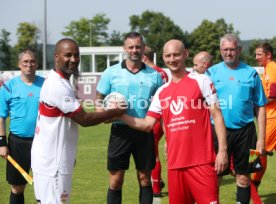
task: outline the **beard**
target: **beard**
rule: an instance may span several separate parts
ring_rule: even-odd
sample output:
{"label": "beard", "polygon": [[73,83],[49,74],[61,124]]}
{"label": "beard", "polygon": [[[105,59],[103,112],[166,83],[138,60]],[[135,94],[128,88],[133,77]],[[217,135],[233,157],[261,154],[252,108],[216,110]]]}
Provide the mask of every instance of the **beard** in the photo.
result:
{"label": "beard", "polygon": [[136,54],[134,55],[128,55],[128,59],[131,61],[136,62],[137,61],[141,61],[142,57],[140,54]]}
{"label": "beard", "polygon": [[225,61],[225,64],[229,67],[236,67],[237,66],[237,62],[235,61]]}
{"label": "beard", "polygon": [[78,76],[79,74],[78,66],[74,66],[75,67],[71,68],[72,66],[71,67],[69,66],[65,66],[61,67],[62,72],[66,74],[67,75],[72,75],[72,73],[75,77],[75,75]]}
{"label": "beard", "polygon": [[79,69],[75,69],[73,73],[74,78],[78,78],[79,76]]}

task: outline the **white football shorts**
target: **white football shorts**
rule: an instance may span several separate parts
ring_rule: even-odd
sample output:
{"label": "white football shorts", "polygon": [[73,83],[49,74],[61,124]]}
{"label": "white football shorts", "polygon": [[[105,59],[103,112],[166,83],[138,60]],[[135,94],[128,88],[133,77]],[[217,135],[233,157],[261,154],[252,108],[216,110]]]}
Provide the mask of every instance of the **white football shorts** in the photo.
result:
{"label": "white football shorts", "polygon": [[33,173],[34,187],[34,191],[37,202],[38,201],[43,204],[62,204],[69,203],[72,181],[72,174],[61,174],[57,173],[54,177],[35,173]]}

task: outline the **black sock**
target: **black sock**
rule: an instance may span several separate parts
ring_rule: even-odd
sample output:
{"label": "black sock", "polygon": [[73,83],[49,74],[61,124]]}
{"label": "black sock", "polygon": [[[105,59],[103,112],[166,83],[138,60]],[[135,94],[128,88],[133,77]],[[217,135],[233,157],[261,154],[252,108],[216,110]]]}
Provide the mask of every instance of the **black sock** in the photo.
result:
{"label": "black sock", "polygon": [[250,200],[251,193],[250,188],[250,186],[246,187],[247,188],[237,186],[237,198],[236,196],[237,203],[239,202],[241,204],[249,204]]}
{"label": "black sock", "polygon": [[16,194],[15,194],[11,192],[10,195],[10,204],[24,204],[24,193]]}
{"label": "black sock", "polygon": [[153,191],[151,185],[149,186],[140,186],[140,190],[139,197],[140,204],[152,204],[153,200]]}
{"label": "black sock", "polygon": [[107,197],[107,204],[121,204],[122,202],[122,192],[121,188],[120,190],[113,190],[109,188],[108,190]]}
{"label": "black sock", "polygon": [[257,181],[253,180],[250,182],[254,182],[253,183],[256,188],[257,191],[259,186],[261,182],[262,181]]}

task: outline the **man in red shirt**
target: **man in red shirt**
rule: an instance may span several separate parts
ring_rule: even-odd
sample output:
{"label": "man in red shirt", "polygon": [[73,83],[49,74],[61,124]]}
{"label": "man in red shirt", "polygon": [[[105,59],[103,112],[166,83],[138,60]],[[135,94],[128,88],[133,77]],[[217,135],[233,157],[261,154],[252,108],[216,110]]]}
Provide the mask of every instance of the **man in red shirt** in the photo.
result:
{"label": "man in red shirt", "polygon": [[[161,139],[164,133],[161,122],[159,120],[154,126],[153,130],[156,160],[156,164],[154,168],[151,173],[152,186],[153,192],[153,196],[156,197],[160,197],[162,196],[161,191],[165,184],[164,183],[161,177],[161,163],[159,157],[159,150],[158,146]],[[154,69],[158,72],[159,72],[161,76],[164,83],[168,82],[168,76],[166,72],[162,68],[157,66],[154,62],[154,53],[152,49],[148,46],[145,46],[144,54],[143,57],[142,61],[146,64]]]}
{"label": "man in red shirt", "polygon": [[[152,101],[147,115],[144,119],[131,117],[124,114],[120,119],[124,121],[130,126],[137,129],[145,131],[151,131],[158,120],[163,119],[166,134],[168,163],[168,180],[169,202],[175,204],[190,204],[219,203],[218,198],[218,186],[217,175],[225,170],[228,164],[226,133],[224,122],[218,103],[216,92],[212,83],[208,76],[195,73],[188,73],[185,68],[185,63],[188,53],[184,45],[181,41],[173,39],[168,41],[164,46],[163,51],[163,59],[166,65],[170,69],[172,76],[172,80],[158,89]],[[218,138],[219,148],[217,155],[215,153],[211,129],[210,114],[214,120],[216,133]]]}

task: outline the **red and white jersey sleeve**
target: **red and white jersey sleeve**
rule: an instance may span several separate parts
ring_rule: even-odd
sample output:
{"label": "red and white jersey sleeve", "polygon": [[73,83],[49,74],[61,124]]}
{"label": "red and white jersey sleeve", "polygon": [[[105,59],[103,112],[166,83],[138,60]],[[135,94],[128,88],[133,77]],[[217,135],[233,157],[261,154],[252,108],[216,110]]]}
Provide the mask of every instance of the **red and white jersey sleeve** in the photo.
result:
{"label": "red and white jersey sleeve", "polygon": [[154,69],[158,72],[159,72],[162,78],[163,82],[163,83],[167,83],[169,80],[168,74],[165,72],[167,71],[165,71],[161,68],[157,66],[151,67]]}
{"label": "red and white jersey sleeve", "polygon": [[208,106],[217,102],[217,97],[211,81],[207,76],[197,74],[189,73],[182,78],[178,83],[170,82],[159,88],[154,96],[147,115],[158,119],[162,117],[166,131],[166,137],[168,152],[168,169],[176,169],[211,163],[215,162],[215,154],[212,134],[211,129],[210,114]]}
{"label": "red and white jersey sleeve", "polygon": [[162,102],[160,99],[160,94],[164,88],[165,89],[168,85],[169,87],[170,83],[167,83],[165,84],[158,89],[152,99],[149,110],[148,111],[147,115],[159,119],[162,117],[162,106],[161,102]]}
{"label": "red and white jersey sleeve", "polygon": [[81,110],[80,102],[75,97],[72,86],[70,84],[69,80],[64,78],[56,72],[52,70],[49,74],[42,87],[40,95],[39,115],[38,115],[36,131],[33,143],[31,155],[32,157],[32,168],[34,172],[51,176],[55,175],[58,170],[61,173],[68,174],[72,173],[75,160],[78,135],[78,126],[71,118],[71,116]]}
{"label": "red and white jersey sleeve", "polygon": [[[61,76],[53,70],[49,73],[49,77],[45,80],[46,84],[42,89],[41,91],[40,98],[40,103],[46,104],[46,108],[49,107],[54,107],[60,111],[61,113],[59,114],[73,114],[80,106],[80,104],[78,100],[76,100],[73,89],[69,81]],[[46,112],[45,115],[54,113],[53,109],[49,108],[48,109],[49,113]]]}
{"label": "red and white jersey sleeve", "polygon": [[213,83],[210,78],[206,75],[197,73],[191,73],[190,72],[189,77],[195,79],[198,83],[200,89],[202,93],[203,97],[209,106],[210,106],[218,102],[218,98],[216,92],[216,90]]}

